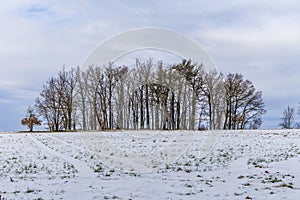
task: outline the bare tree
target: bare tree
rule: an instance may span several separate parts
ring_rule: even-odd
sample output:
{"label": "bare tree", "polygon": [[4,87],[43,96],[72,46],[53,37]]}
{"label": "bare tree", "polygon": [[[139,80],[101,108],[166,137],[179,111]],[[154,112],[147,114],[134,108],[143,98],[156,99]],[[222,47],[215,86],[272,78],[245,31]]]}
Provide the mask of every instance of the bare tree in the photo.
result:
{"label": "bare tree", "polygon": [[282,122],[278,125],[281,127],[285,129],[292,129],[294,126],[295,112],[294,108],[293,108],[289,106],[285,109],[284,109],[283,113],[283,117],[281,118]]}
{"label": "bare tree", "polygon": [[43,89],[39,96],[36,100],[36,107],[39,114],[46,119],[48,126],[50,131],[69,130],[76,128],[74,113],[75,109],[74,108],[74,101],[76,82],[76,73],[75,69],[71,69],[68,73],[64,68],[63,70],[59,72],[58,77],[51,77],[46,83],[43,87]]}
{"label": "bare tree", "polygon": [[202,65],[193,64],[191,60],[187,60],[183,59],[181,63],[173,66],[173,70],[174,69],[184,77],[191,88],[192,90],[190,106],[188,106],[189,110],[189,129],[194,129],[195,127],[195,118],[197,106],[197,98],[201,100],[201,95],[203,94],[201,90],[203,87],[204,82],[203,78],[203,74],[204,70]]}
{"label": "bare tree", "polygon": [[209,122],[209,128],[210,130],[217,129],[221,129],[221,124],[223,119],[224,107],[224,95],[225,93],[223,81],[223,75],[218,73],[216,70],[211,70],[213,71],[207,72],[202,71],[202,73],[203,77],[201,78],[203,83],[199,88],[202,92],[203,93],[203,97],[199,96],[203,99],[199,101],[206,101],[207,103],[208,114]]}
{"label": "bare tree", "polygon": [[88,123],[88,77],[86,72],[82,71],[78,68],[76,75],[77,82],[78,82],[76,90],[77,91],[76,100],[77,108],[78,108],[80,112],[80,116],[79,123],[81,127],[82,130],[87,130],[88,128],[87,121]]}
{"label": "bare tree", "polygon": [[76,119],[72,117],[74,116],[73,114],[75,111],[75,95],[77,82],[77,78],[76,74],[78,69],[77,70],[73,68],[69,71],[66,71],[64,67],[63,70],[59,72],[57,81],[57,87],[58,85],[57,91],[60,96],[62,100],[60,104],[60,108],[63,114],[64,126],[65,130],[75,130],[76,128]]}
{"label": "bare tree", "polygon": [[241,74],[235,73],[229,73],[224,81],[225,93],[225,101],[226,105],[225,110],[225,118],[223,128],[226,129],[236,129],[257,128],[261,123],[260,117],[267,111],[264,108],[264,102],[262,96],[262,91],[257,91],[251,81],[245,79]]}
{"label": "bare tree", "polygon": [[63,123],[63,113],[61,109],[62,102],[62,98],[58,91],[57,90],[58,86],[58,82],[57,78],[51,77],[46,83],[43,87],[43,89],[40,95],[41,96],[36,99],[36,105],[37,110],[40,115],[41,116],[46,119],[48,126],[50,131],[57,131],[61,130]]}

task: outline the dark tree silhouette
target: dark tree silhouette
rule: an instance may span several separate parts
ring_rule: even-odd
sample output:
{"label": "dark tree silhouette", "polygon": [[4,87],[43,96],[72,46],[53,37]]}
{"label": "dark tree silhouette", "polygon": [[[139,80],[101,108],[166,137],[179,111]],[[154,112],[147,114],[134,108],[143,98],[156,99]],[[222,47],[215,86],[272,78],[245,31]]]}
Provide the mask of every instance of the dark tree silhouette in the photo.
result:
{"label": "dark tree silhouette", "polygon": [[289,106],[283,111],[283,117],[281,118],[282,122],[278,125],[285,129],[292,129],[294,124],[295,114],[295,109]]}
{"label": "dark tree silhouette", "polygon": [[225,129],[254,129],[258,127],[261,123],[261,117],[266,111],[264,108],[264,102],[262,96],[262,91],[257,91],[251,81],[245,79],[241,74],[235,73],[231,73],[227,75],[224,81],[225,91],[225,104],[226,102],[225,111],[225,119],[223,127]]}

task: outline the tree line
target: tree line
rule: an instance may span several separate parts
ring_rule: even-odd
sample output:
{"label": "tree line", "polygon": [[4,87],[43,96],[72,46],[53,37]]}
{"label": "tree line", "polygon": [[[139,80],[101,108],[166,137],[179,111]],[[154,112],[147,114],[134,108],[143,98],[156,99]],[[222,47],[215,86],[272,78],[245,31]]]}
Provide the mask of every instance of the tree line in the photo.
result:
{"label": "tree line", "polygon": [[39,96],[35,101],[35,110],[44,121],[50,131],[75,130],[147,129],[156,130],[176,130],[187,129],[191,130],[218,129],[258,129],[262,123],[262,116],[265,112],[262,92],[257,90],[251,81],[246,79],[243,75],[236,73],[223,74],[213,70],[206,72],[202,64],[193,63],[189,60],[184,60],[180,63],[168,65],[160,61],[155,63],[151,58],[145,61],[137,59],[133,66],[116,66],[112,63],[100,67],[92,65],[83,70],[78,67],[67,70],[63,68],[57,75],[50,78],[43,86]]}

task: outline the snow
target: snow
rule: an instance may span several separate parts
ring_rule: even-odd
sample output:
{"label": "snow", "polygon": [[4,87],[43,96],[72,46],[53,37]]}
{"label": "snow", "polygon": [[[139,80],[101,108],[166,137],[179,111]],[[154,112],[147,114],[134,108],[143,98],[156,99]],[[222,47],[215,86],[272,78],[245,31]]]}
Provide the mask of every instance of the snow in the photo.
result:
{"label": "snow", "polygon": [[249,131],[244,131],[213,131],[201,132],[189,131],[157,132],[153,131],[105,132],[49,133],[32,134],[0,133],[0,196],[9,199],[300,199],[300,130],[263,130]]}

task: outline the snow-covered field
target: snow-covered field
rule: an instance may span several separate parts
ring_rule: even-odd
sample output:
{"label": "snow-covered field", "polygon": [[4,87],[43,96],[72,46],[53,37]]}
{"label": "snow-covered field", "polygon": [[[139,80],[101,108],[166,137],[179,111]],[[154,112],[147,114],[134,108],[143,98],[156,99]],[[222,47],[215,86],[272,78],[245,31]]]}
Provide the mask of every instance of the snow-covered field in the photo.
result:
{"label": "snow-covered field", "polygon": [[258,130],[252,131],[178,132],[131,132],[71,133],[11,134],[6,133],[0,134],[0,193],[2,198],[9,199],[166,199],[300,199],[300,130]]}

